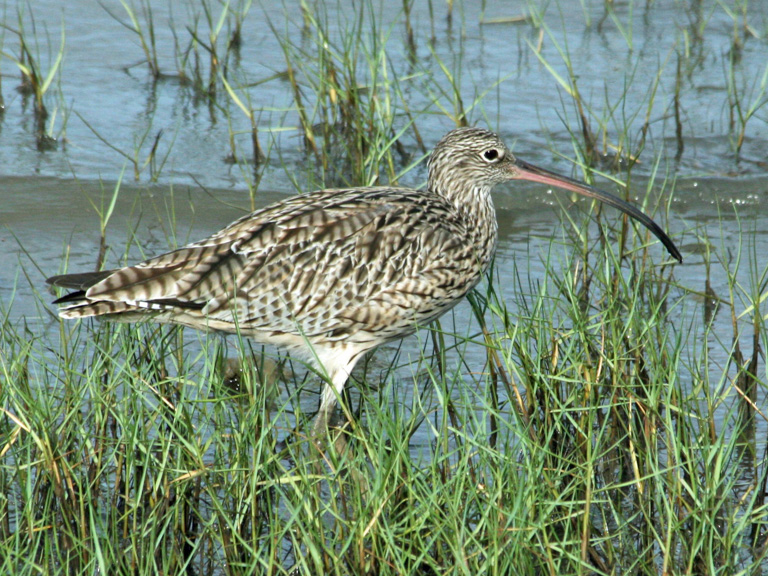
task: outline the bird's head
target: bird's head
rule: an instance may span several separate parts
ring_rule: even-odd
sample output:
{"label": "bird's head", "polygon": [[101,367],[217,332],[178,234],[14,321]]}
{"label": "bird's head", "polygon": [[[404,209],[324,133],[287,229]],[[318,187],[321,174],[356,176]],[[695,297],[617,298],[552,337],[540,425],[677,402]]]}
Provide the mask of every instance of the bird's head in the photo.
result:
{"label": "bird's head", "polygon": [[511,180],[528,180],[571,191],[615,207],[643,224],[662,242],[674,258],[682,263],[682,257],[676,246],[663,230],[648,216],[631,204],[613,195],[578,181],[527,163],[515,157],[508,149],[498,135],[485,129],[466,127],[452,130],[439,141],[429,159],[429,173],[428,188],[456,203],[476,200],[478,195],[487,197],[494,185]]}
{"label": "bird's head", "polygon": [[439,141],[429,159],[429,189],[445,194],[479,189],[489,193],[492,187],[510,179],[510,170],[516,160],[504,143],[495,133],[479,128],[468,127],[452,130]]}

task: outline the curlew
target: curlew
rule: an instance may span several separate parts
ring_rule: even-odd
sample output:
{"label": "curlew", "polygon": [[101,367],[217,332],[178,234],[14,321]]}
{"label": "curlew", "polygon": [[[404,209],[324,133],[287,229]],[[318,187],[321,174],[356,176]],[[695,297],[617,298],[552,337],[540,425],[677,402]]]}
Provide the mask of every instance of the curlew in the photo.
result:
{"label": "curlew", "polygon": [[643,224],[657,237],[676,260],[682,262],[681,254],[666,233],[648,216],[622,199],[580,182],[525,163],[514,156],[495,133],[479,128],[458,128],[442,137],[429,158],[428,186],[420,190],[395,187],[377,187],[323,190],[287,199],[251,213],[209,237],[129,267],[107,271],[55,276],[46,281],[52,285],[76,290],[56,300],[61,318],[103,317],[120,321],[135,321],[146,318],[200,329],[240,333],[260,343],[269,343],[303,357],[328,377],[314,429],[323,429],[356,363],[366,352],[382,344],[403,338],[446,313],[477,285],[489,267],[497,244],[497,221],[490,190],[497,184],[516,179],[533,181],[572,191],[615,207]]}

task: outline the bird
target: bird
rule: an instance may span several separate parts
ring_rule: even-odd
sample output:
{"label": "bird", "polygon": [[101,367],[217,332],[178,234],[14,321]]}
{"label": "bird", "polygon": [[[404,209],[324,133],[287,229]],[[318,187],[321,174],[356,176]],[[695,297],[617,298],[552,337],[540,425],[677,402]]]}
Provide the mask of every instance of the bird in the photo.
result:
{"label": "bird", "polygon": [[60,317],[67,319],[94,317],[130,322],[146,319],[211,331],[242,334],[258,343],[272,344],[305,360],[326,380],[313,430],[317,435],[324,430],[355,365],[369,350],[409,335],[445,314],[479,283],[490,266],[497,245],[498,227],[491,191],[496,185],[513,180],[528,180],[571,191],[615,207],[641,223],[657,237],[675,260],[682,263],[681,253],[663,229],[638,208],[616,196],[575,180],[518,160],[497,134],[483,128],[463,127],[448,132],[436,145],[428,160],[428,179],[425,189],[384,186],[321,190],[284,199],[244,216],[209,237],[133,265],[113,270],[58,275],[47,279],[50,285],[75,290],[55,300]]}

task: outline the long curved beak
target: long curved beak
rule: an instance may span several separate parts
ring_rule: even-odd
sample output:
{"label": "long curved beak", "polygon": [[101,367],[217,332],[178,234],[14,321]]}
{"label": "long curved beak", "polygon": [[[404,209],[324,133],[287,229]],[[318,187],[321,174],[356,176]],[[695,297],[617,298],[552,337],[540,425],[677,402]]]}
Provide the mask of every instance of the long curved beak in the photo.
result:
{"label": "long curved beak", "polygon": [[510,167],[510,179],[521,179],[546,184],[574,192],[587,197],[595,199],[618,209],[641,223],[657,237],[667,249],[670,255],[679,262],[683,261],[681,253],[673,242],[659,225],[648,216],[633,205],[613,195],[585,184],[576,180],[557,174],[517,159],[515,159]]}

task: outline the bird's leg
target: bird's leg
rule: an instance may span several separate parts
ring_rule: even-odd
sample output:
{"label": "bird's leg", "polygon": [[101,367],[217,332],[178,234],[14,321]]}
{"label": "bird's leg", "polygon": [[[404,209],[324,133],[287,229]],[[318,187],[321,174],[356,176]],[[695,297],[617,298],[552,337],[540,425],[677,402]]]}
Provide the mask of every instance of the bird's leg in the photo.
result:
{"label": "bird's leg", "polygon": [[349,377],[348,373],[343,370],[339,370],[333,376],[330,383],[325,384],[322,394],[320,407],[316,415],[313,427],[313,436],[317,438],[325,435],[334,412],[337,403],[337,399],[341,394]]}
{"label": "bird's leg", "polygon": [[322,394],[322,398],[320,407],[315,417],[313,428],[313,436],[318,437],[322,436],[325,432],[336,405],[336,394],[334,388],[331,384],[325,384]]}

